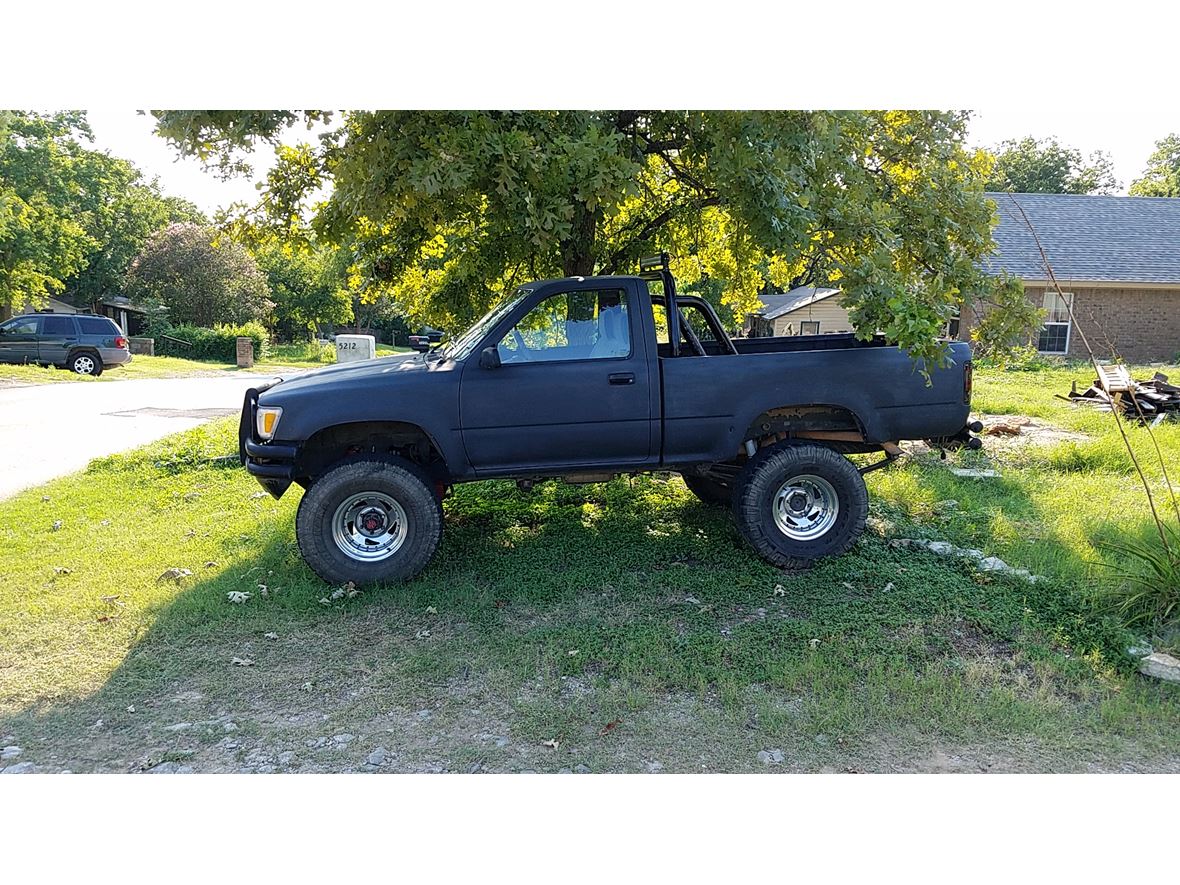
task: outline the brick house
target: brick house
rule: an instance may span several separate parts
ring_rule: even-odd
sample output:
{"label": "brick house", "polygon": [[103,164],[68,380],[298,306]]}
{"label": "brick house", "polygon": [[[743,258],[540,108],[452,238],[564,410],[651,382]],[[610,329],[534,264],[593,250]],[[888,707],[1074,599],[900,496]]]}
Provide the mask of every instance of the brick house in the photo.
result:
{"label": "brick house", "polygon": [[[1035,342],[1040,352],[1084,359],[1087,353],[1064,304],[1049,282],[1036,243],[1016,204],[1020,204],[1040,239],[1064,296],[1072,301],[1074,318],[1100,359],[1118,355],[1132,363],[1174,361],[1180,353],[1180,199],[1110,196],[988,193],[996,205],[1000,223],[993,232],[998,248],[984,266],[990,273],[1005,270],[1023,280],[1027,297],[1048,313]],[[974,319],[966,314],[960,323],[959,337],[966,340]]]}

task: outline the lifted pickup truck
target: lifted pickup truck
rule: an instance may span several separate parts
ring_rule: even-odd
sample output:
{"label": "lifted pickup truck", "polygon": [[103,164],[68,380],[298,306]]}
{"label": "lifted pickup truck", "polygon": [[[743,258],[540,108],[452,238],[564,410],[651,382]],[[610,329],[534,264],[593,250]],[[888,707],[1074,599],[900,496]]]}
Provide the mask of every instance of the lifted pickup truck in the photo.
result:
{"label": "lifted pickup truck", "polygon": [[[325,581],[364,584],[408,579],[426,566],[439,544],[443,523],[442,501],[452,484],[495,478],[514,478],[523,489],[544,478],[597,483],[618,475],[664,470],[679,472],[690,490],[706,503],[730,506],[739,530],[758,554],[780,567],[795,567],[847,550],[864,528],[868,496],[862,474],[892,462],[902,439],[927,439],[979,446],[967,423],[971,391],[970,348],[952,342],[948,366],[929,370],[929,385],[906,353],[880,339],[866,342],[845,334],[730,340],[708,302],[678,293],[664,255],[642,261],[640,275],[557,279],[523,285],[458,339],[423,353],[336,366],[247,391],[240,423],[240,457],[246,468],[277,499],[295,482],[305,488],[296,519],[296,534],[304,559]],[[883,452],[882,459],[857,468],[845,454]]]}

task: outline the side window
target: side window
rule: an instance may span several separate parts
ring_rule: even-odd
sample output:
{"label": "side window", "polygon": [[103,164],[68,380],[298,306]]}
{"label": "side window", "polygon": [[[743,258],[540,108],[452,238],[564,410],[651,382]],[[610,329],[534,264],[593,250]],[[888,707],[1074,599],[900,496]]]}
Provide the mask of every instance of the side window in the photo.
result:
{"label": "side window", "polygon": [[42,320],[41,334],[47,336],[71,336],[75,335],[74,322],[72,318],[63,316],[44,316]]}
{"label": "side window", "polygon": [[122,334],[110,319],[98,317],[79,317],[78,320],[81,328],[82,334],[91,335],[118,335]]}
{"label": "side window", "polygon": [[16,319],[0,327],[0,332],[7,335],[32,335],[37,333],[37,327],[38,319],[35,317]]}
{"label": "side window", "polygon": [[583,290],[550,296],[534,307],[502,338],[497,347],[502,363],[517,363],[620,358],[631,354],[631,339],[627,296],[623,290]]}

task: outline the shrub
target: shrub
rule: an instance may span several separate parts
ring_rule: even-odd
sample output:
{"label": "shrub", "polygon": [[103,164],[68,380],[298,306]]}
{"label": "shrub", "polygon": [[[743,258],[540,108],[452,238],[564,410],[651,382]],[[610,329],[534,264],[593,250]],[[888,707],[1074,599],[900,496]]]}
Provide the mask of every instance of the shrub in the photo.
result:
{"label": "shrub", "polygon": [[[156,352],[161,355],[178,356],[191,359],[236,362],[236,339],[241,336],[253,339],[255,360],[264,359],[269,353],[269,338],[265,327],[255,321],[239,325],[219,325],[209,328],[186,325],[171,327],[159,334],[169,336],[156,338]],[[188,347],[174,339],[188,343]]]}

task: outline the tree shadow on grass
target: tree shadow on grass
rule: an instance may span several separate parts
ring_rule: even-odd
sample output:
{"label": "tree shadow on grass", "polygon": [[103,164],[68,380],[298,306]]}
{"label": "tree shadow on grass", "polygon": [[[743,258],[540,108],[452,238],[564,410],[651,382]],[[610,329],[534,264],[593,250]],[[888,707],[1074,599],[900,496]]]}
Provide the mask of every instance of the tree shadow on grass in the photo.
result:
{"label": "tree shadow on grass", "polygon": [[[1037,617],[1038,591],[1006,581],[980,581],[965,564],[897,549],[869,535],[851,553],[800,574],[785,574],[755,558],[723,511],[701,505],[653,479],[579,489],[546,483],[529,496],[504,483],[465,487],[449,502],[444,542],[428,570],[408,584],[349,593],[320,583],[297,555],[289,513],[261,529],[262,547],[213,576],[193,581],[164,606],[96,693],[72,701],[35,703],[0,723],[0,732],[18,735],[48,767],[114,771],[140,770],[163,760],[188,761],[202,770],[268,770],[275,760],[257,748],[302,747],[338,733],[368,735],[395,728],[412,735],[419,707],[460,716],[477,707],[502,723],[524,683],[575,678],[603,685],[622,682],[651,695],[772,684],[784,689],[832,694],[844,710],[858,681],[914,682],[961,653],[948,638],[965,629],[1003,643],[1018,641],[1030,631],[1048,635],[1055,625]],[[968,715],[972,699],[966,691],[943,718]],[[428,756],[428,743],[445,732],[422,727],[420,751]],[[251,593],[241,605],[227,600],[231,590]],[[916,698],[904,715],[926,716]],[[241,544],[228,535],[220,540],[227,552]],[[875,715],[888,716],[888,691]]]}

